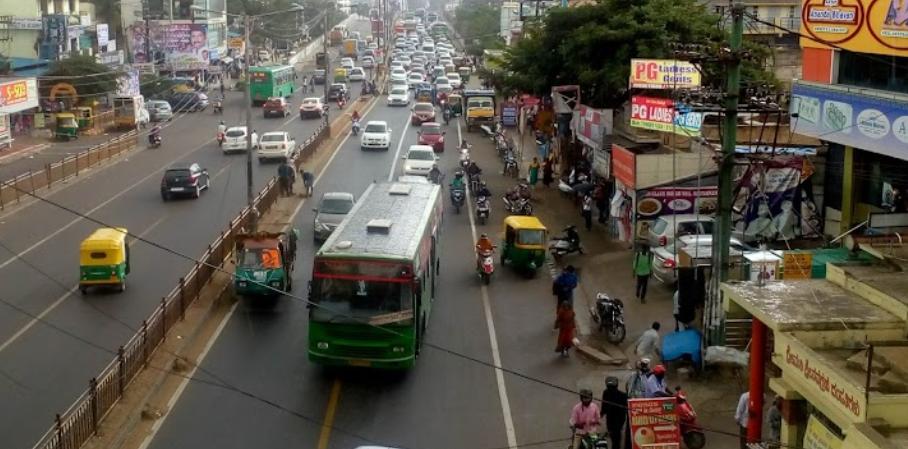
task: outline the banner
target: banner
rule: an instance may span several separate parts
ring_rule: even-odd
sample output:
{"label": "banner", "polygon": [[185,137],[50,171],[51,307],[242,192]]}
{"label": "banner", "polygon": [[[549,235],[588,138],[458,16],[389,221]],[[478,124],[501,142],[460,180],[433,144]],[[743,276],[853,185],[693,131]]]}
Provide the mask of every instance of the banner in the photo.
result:
{"label": "banner", "polygon": [[631,438],[633,449],[679,449],[681,438],[680,434],[679,419],[676,400],[673,396],[658,398],[628,399],[628,411],[630,423]]}
{"label": "banner", "polygon": [[7,114],[19,112],[38,106],[39,97],[38,93],[37,82],[36,78],[28,78],[10,81],[0,82],[0,113]]}
{"label": "banner", "polygon": [[813,415],[811,415],[808,422],[803,441],[803,449],[840,449],[842,445],[842,441]]}
{"label": "banner", "polygon": [[718,209],[718,187],[713,186],[705,187],[660,187],[638,192],[637,213],[642,219],[653,219],[662,215],[683,214],[702,214],[712,216]]}
{"label": "banner", "polygon": [[103,48],[108,44],[109,38],[109,29],[107,24],[100,23],[96,25],[96,29],[97,43],[99,48]]}
{"label": "banner", "polygon": [[849,0],[805,0],[801,16],[801,47],[827,48],[826,43],[845,50],[862,53],[870,53],[900,57],[908,56],[908,3],[901,0],[879,0],[856,2]]}
{"label": "banner", "polygon": [[207,46],[207,24],[155,24],[151,30],[151,37],[153,48],[164,52],[167,65],[174,70],[198,70],[206,68],[209,62],[209,50]]}
{"label": "banner", "polygon": [[798,157],[777,158],[761,166],[751,167],[742,177],[735,208],[743,212],[736,226],[737,230],[743,233],[745,242],[782,240],[815,236],[820,232],[820,222],[816,205],[801,186],[802,180],[809,176],[809,172],[805,172],[805,159]]}
{"label": "banner", "polygon": [[584,105],[580,105],[576,121],[572,123],[576,137],[586,145],[594,149],[598,150],[602,148],[602,137],[612,133],[613,119],[612,110],[608,109],[604,110],[595,109]]}
{"label": "banner", "polygon": [[650,130],[673,133],[684,136],[698,136],[702,122],[702,113],[694,112],[687,106],[680,106],[677,111],[675,103],[672,99],[641,96],[633,96],[630,122],[631,126]]}
{"label": "banner", "polygon": [[701,75],[696,66],[689,62],[685,61],[657,59],[631,59],[630,88],[661,89],[692,88],[700,87],[701,82]]}
{"label": "banner", "polygon": [[636,168],[635,163],[635,154],[627,149],[616,144],[612,144],[612,150],[611,161],[612,165],[611,170],[616,180],[620,181],[623,185],[629,189],[635,189]]}

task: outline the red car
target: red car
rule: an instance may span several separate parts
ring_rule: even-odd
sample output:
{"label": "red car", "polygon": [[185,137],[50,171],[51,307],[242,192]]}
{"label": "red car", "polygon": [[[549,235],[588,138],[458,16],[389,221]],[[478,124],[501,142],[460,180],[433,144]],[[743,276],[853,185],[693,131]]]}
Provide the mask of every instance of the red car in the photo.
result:
{"label": "red car", "polygon": [[418,144],[431,146],[435,152],[444,152],[444,137],[445,133],[442,129],[440,124],[436,122],[426,122],[421,124],[420,130],[418,132]]}
{"label": "red car", "polygon": [[265,118],[272,116],[286,117],[290,115],[290,106],[286,99],[282,97],[271,97],[263,104],[263,114]]}
{"label": "red car", "polygon": [[416,126],[428,122],[433,122],[436,117],[435,107],[431,103],[423,102],[418,102],[411,108],[411,125]]}

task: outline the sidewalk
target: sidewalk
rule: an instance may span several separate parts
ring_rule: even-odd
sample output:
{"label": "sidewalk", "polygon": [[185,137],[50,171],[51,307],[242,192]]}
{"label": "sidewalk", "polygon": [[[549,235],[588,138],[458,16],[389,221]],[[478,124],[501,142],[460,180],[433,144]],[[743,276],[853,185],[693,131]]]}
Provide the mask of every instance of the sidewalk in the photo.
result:
{"label": "sidewalk", "polygon": [[0,150],[0,181],[8,180],[27,172],[41,170],[47,164],[59,161],[69,154],[74,154],[110,140],[127,131],[113,131],[98,135],[80,135],[78,139],[67,141],[60,141],[48,138],[25,136],[16,137],[11,148]]}

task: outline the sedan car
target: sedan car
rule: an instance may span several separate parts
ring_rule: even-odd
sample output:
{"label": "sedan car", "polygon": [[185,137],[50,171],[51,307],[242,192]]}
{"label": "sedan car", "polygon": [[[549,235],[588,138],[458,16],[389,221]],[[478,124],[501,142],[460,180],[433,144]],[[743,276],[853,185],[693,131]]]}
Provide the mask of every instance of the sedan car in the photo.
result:
{"label": "sedan car", "polygon": [[348,70],[352,69],[355,65],[353,59],[348,57],[346,57],[341,59],[340,63],[340,67],[344,68]]}
{"label": "sedan car", "polygon": [[387,150],[390,148],[392,130],[388,126],[387,122],[383,121],[368,121],[362,132],[361,143],[361,149],[364,150],[377,148]]}
{"label": "sedan car", "polygon": [[415,104],[411,110],[411,125],[416,126],[426,122],[431,122],[435,120],[436,114],[435,108],[431,103],[421,102]]}
{"label": "sedan car", "polygon": [[325,105],[321,98],[316,97],[304,98],[299,108],[300,119],[303,119],[309,117],[313,117],[320,118],[324,116],[325,112]]}
{"label": "sedan car", "polygon": [[403,170],[405,175],[427,176],[439,158],[436,156],[432,147],[427,145],[411,145],[408,150],[406,155],[402,157],[403,161]]}
{"label": "sedan car", "polygon": [[390,106],[405,106],[409,104],[410,98],[409,91],[406,87],[400,86],[395,86],[391,88],[388,96],[387,103]]}
{"label": "sedan car", "polygon": [[291,159],[296,147],[296,141],[289,133],[282,131],[264,133],[260,138],[258,144],[257,156],[260,162],[271,159],[287,160]]}
{"label": "sedan car", "polygon": [[[659,247],[653,249],[653,259],[652,268],[653,276],[663,283],[671,286],[677,282],[677,253],[684,249],[689,253],[693,251],[695,255],[701,251],[705,257],[711,254],[712,239],[712,235],[701,234],[699,235],[687,235],[681,236],[668,245]],[[738,253],[738,255],[753,249],[736,238],[730,238],[730,245],[732,254]]]}
{"label": "sedan car", "polygon": [[290,115],[290,105],[284,97],[271,97],[263,104],[263,116],[266,118],[274,116],[283,117]]}
{"label": "sedan car", "polygon": [[150,100],[146,102],[146,108],[148,111],[150,120],[155,122],[172,120],[173,114],[172,108],[168,102],[163,100]]}
{"label": "sedan car", "polygon": [[367,56],[362,58],[360,62],[361,62],[362,67],[367,69],[370,68],[374,68],[375,64],[375,61],[373,57]]}
{"label": "sedan car", "polygon": [[194,163],[187,165],[176,165],[171,167],[166,170],[163,176],[160,188],[161,195],[163,200],[167,201],[178,195],[188,195],[194,198],[199,198],[202,190],[207,190],[210,186],[210,178],[207,169],[202,168],[198,163]]}
{"label": "sedan car", "polygon": [[334,230],[343,220],[353,207],[355,203],[354,195],[346,192],[326,192],[322,197],[317,207],[313,209],[316,214],[313,222],[314,240],[317,242],[326,240]]}
{"label": "sedan car", "polygon": [[209,104],[209,98],[205,94],[197,92],[180,92],[178,93],[174,93],[168,100],[171,105],[173,111],[179,112],[188,111],[192,112],[204,110]]}
{"label": "sedan car", "polygon": [[445,77],[449,80],[449,82],[455,89],[459,89],[462,85],[462,81],[460,75],[457,73],[447,73]]}
{"label": "sedan car", "polygon": [[418,134],[418,143],[421,145],[427,145],[432,147],[435,152],[444,152],[444,139],[445,133],[442,129],[440,124],[436,122],[426,122],[421,124]]}
{"label": "sedan car", "polygon": [[391,81],[396,80],[406,80],[407,76],[407,71],[402,68],[393,68],[390,73],[389,78]]}
{"label": "sedan car", "polygon": [[449,80],[446,76],[440,76],[435,78],[434,83],[436,86],[441,85],[449,85],[451,84]]}
{"label": "sedan car", "polygon": [[348,71],[348,80],[353,81],[360,81],[364,80],[366,75],[365,70],[361,67],[354,67]]}

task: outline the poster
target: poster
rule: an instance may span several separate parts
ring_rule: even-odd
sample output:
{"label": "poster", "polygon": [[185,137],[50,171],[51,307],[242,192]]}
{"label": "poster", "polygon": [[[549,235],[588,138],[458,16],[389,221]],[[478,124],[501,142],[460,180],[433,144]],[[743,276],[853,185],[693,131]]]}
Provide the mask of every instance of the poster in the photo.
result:
{"label": "poster", "polygon": [[632,102],[630,126],[657,131],[673,133],[684,136],[695,136],[699,135],[702,122],[702,113],[694,112],[688,105],[676,105],[672,99],[641,96],[632,96]]}
{"label": "poster", "polygon": [[207,24],[158,24],[151,29],[151,40],[153,44],[153,48],[164,53],[167,64],[174,70],[198,70],[207,68],[210,59],[207,44]]}
{"label": "poster", "polygon": [[783,275],[783,280],[797,280],[810,279],[812,276],[812,253],[799,253],[787,251],[783,255],[783,266],[784,270]]}
{"label": "poster", "polygon": [[735,209],[743,210],[735,229],[743,234],[746,242],[785,240],[816,235],[820,228],[820,222],[817,209],[809,194],[802,186],[802,182],[810,173],[805,171],[804,159],[799,157],[776,158],[772,163],[751,167],[742,177],[736,202]]}
{"label": "poster", "polygon": [[628,412],[629,416],[633,449],[649,449],[653,448],[668,449],[679,449],[681,439],[676,398],[672,397],[659,398],[629,399],[628,404]]}
{"label": "poster", "polygon": [[96,25],[96,32],[98,47],[103,48],[108,44],[109,38],[109,29],[107,24],[102,24],[100,23]]}
{"label": "poster", "polygon": [[693,214],[698,213],[712,216],[718,208],[718,187],[714,186],[704,187],[661,187],[638,192],[637,215],[644,219],[653,219],[663,215],[684,214]]}
{"label": "poster", "polygon": [[842,440],[832,432],[814,416],[812,414],[808,421],[807,428],[804,435],[803,445],[803,449],[840,449],[842,445]]}
{"label": "poster", "polygon": [[517,126],[518,122],[518,107],[516,103],[512,102],[504,102],[501,106],[501,122],[502,126],[506,126],[510,127]]}

